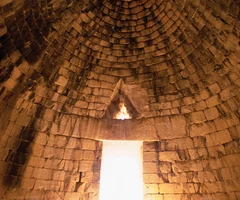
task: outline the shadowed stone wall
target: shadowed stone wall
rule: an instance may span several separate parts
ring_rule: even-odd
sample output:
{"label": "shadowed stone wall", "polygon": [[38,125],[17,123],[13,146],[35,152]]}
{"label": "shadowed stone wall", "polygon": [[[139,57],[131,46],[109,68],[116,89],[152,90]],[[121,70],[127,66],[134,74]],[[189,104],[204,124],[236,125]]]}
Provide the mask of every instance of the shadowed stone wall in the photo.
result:
{"label": "shadowed stone wall", "polygon": [[[144,175],[146,198],[151,200],[161,199],[190,200],[228,199],[235,200],[240,199],[239,181],[240,135],[240,4],[239,0],[188,0],[184,1],[178,0],[123,0],[85,1],[67,0],[1,0],[0,6],[0,198],[5,200],[18,199],[97,199],[101,156],[101,139],[144,140]],[[133,113],[133,119],[122,121],[112,119],[120,96],[124,99],[126,104]]]}

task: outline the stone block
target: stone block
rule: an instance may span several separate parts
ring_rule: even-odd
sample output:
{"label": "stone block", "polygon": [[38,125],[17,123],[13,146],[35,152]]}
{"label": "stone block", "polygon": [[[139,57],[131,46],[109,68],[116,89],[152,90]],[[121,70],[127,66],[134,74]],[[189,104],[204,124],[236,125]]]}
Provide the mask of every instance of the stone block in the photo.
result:
{"label": "stone block", "polygon": [[151,140],[151,142],[147,141],[144,141],[143,144],[143,151],[146,152],[152,152],[159,151],[159,147],[161,146],[161,142],[156,141],[152,142]]}
{"label": "stone block", "polygon": [[[169,173],[168,176],[169,183],[181,183],[179,182],[183,183],[181,182],[187,182],[186,173],[178,173],[179,174],[175,173]],[[183,178],[183,174],[185,174],[185,180],[181,179],[182,176]]]}
{"label": "stone block", "polygon": [[202,171],[197,173],[197,176],[198,182],[202,183],[207,182],[216,182],[218,179],[218,174],[216,170],[211,170],[213,171]]}
{"label": "stone block", "polygon": [[184,183],[183,186],[184,193],[190,194],[198,192],[195,190],[199,187],[198,186],[197,184],[189,183]]}
{"label": "stone block", "polygon": [[85,139],[81,139],[80,144],[81,142],[80,147],[81,149],[86,150],[84,149],[89,150],[96,150],[97,144],[97,142],[93,140]]}
{"label": "stone block", "polygon": [[204,110],[205,118],[206,116],[207,120],[213,120],[219,117],[219,113],[217,108],[215,107],[214,107]]}
{"label": "stone block", "polygon": [[178,153],[175,151],[167,151],[163,152],[159,152],[159,160],[161,161],[165,161],[170,162],[179,161],[180,159]]}
{"label": "stone block", "polygon": [[46,158],[53,158],[55,155],[55,148],[54,147],[50,147],[46,146],[44,149],[43,157]]}
{"label": "stone block", "polygon": [[23,177],[28,178],[30,178],[32,174],[34,168],[32,167],[27,166],[24,171]]}
{"label": "stone block", "polygon": [[223,182],[223,186],[226,192],[238,192],[240,187],[240,183],[239,180],[231,180]]}
{"label": "stone block", "polygon": [[240,151],[240,146],[239,144],[240,140],[234,140],[224,145],[226,154],[228,154],[239,153]]}
{"label": "stone block", "polygon": [[212,198],[215,200],[216,199],[222,200],[226,200],[230,199],[231,200],[237,200],[236,196],[235,196],[234,192],[226,192],[228,193],[222,192],[224,193],[216,193],[212,194]]}
{"label": "stone block", "polygon": [[225,118],[226,122],[228,125],[228,127],[234,126],[239,124],[240,122],[238,117],[233,113],[230,114],[230,115]]}
{"label": "stone block", "polygon": [[67,78],[63,76],[60,76],[56,79],[55,84],[62,86],[63,87],[65,87],[67,85],[68,81],[68,79]]}
{"label": "stone block", "polygon": [[35,136],[34,142],[37,144],[46,145],[47,141],[47,134],[42,132],[38,132],[36,135],[36,138]]}
{"label": "stone block", "polygon": [[31,156],[28,162],[28,166],[39,167],[43,167],[45,163],[45,159],[41,157]]}
{"label": "stone block", "polygon": [[182,200],[182,195],[178,194],[164,194],[163,197],[164,200],[166,199],[169,200],[167,199],[172,200]]}
{"label": "stone block", "polygon": [[186,104],[184,105],[188,105],[196,103],[197,102],[193,99],[195,98],[190,97],[186,97],[182,99],[184,100],[182,101]]}
{"label": "stone block", "polygon": [[232,138],[229,131],[226,129],[218,132],[216,132],[212,133],[208,135],[206,135],[206,142],[207,146],[214,146],[227,143],[233,140],[232,139]]}
{"label": "stone block", "polygon": [[65,171],[55,170],[53,171],[52,180],[59,181],[64,181],[66,177],[64,176],[66,176],[66,172]]}
{"label": "stone block", "polygon": [[81,150],[74,150],[73,157],[73,159],[79,161],[83,159],[83,151]]}
{"label": "stone block", "polygon": [[199,161],[179,161],[177,162],[172,164],[172,166],[173,172],[177,173],[182,172],[194,172],[203,171],[203,167],[201,162]]}
{"label": "stone block", "polygon": [[44,166],[44,168],[49,169],[59,169],[57,170],[63,169],[65,164],[65,160],[50,158],[51,159],[46,159]]}
{"label": "stone block", "polygon": [[170,151],[179,150],[185,149],[189,149],[194,147],[193,144],[193,140],[191,138],[188,137],[184,138],[176,139],[168,141],[166,149]]}
{"label": "stone block", "polygon": [[54,145],[57,147],[62,147],[66,146],[68,138],[64,136],[56,135],[54,138]]}
{"label": "stone block", "polygon": [[205,101],[207,105],[209,108],[214,107],[220,104],[221,102],[218,96],[219,95],[215,95],[209,98]]}
{"label": "stone block", "polygon": [[199,99],[204,100],[208,99],[210,94],[209,93],[206,89],[203,89],[200,93]]}
{"label": "stone block", "polygon": [[209,88],[210,92],[214,95],[220,92],[221,90],[218,84],[216,83],[215,83],[209,86]]}
{"label": "stone block", "polygon": [[158,162],[143,162],[143,173],[152,174],[156,173],[156,175],[159,171]]}
{"label": "stone block", "polygon": [[214,123],[212,122],[204,122],[206,123],[194,124],[190,127],[190,136],[193,137],[205,136],[205,135],[216,131],[216,128]]}
{"label": "stone block", "polygon": [[99,182],[100,180],[100,172],[94,172],[91,171],[87,172],[82,172],[81,181],[84,182]]}
{"label": "stone block", "polygon": [[143,152],[143,161],[156,161],[158,159],[158,155],[157,152]]}
{"label": "stone block", "polygon": [[84,172],[92,171],[93,170],[93,166],[94,162],[92,161],[81,161],[79,167],[79,171]]}
{"label": "stone block", "polygon": [[32,178],[46,180],[50,180],[52,177],[52,172],[54,172],[50,169],[38,168],[34,168],[32,174]]}
{"label": "stone block", "polygon": [[194,112],[190,114],[190,120],[194,123],[201,123],[205,121],[206,121],[206,119],[204,113],[201,111],[197,111],[199,112]]}
{"label": "stone block", "polygon": [[155,124],[154,124],[157,130],[160,139],[166,139],[181,138],[186,136],[186,118],[185,120],[184,116],[178,115],[177,116],[165,117],[155,118],[154,121]]}
{"label": "stone block", "polygon": [[194,146],[195,147],[205,147],[206,139],[205,137],[195,137],[193,138]]}
{"label": "stone block", "polygon": [[59,159],[63,159],[64,152],[64,148],[56,148],[55,146],[54,152],[54,156],[52,157]]}
{"label": "stone block", "polygon": [[51,122],[52,121],[53,121],[56,114],[56,111],[52,109],[47,109],[49,108],[45,109],[43,116],[43,120],[44,119]]}
{"label": "stone block", "polygon": [[218,131],[228,128],[228,126],[225,120],[224,119],[218,118],[219,119],[215,119],[214,121],[216,128]]}
{"label": "stone block", "polygon": [[234,88],[231,84],[230,86],[226,88],[220,92],[220,96],[222,101],[225,101],[236,95],[236,91],[235,93],[236,88]]}
{"label": "stone block", "polygon": [[69,200],[78,199],[83,195],[81,193],[77,192],[66,192],[64,198],[64,200]]}
{"label": "stone block", "polygon": [[159,188],[158,184],[145,184],[145,189],[144,190],[146,194],[155,194],[159,193]]}
{"label": "stone block", "polygon": [[208,149],[209,156],[212,157],[218,157],[222,155],[223,155],[227,154],[225,153],[225,149],[223,145],[217,145],[219,146],[214,146],[206,148]]}
{"label": "stone block", "polygon": [[196,151],[198,151],[198,154],[200,158],[205,158],[205,159],[209,157],[208,152],[206,148],[200,148]]}
{"label": "stone block", "polygon": [[178,109],[176,108],[171,109],[170,111],[172,115],[176,115],[180,113]]}
{"label": "stone block", "polygon": [[229,180],[234,180],[235,178],[235,174],[233,170],[233,168],[222,168],[221,171],[221,175],[224,181]]}
{"label": "stone block", "polygon": [[21,188],[28,190],[34,189],[33,188],[35,183],[35,179],[23,178],[21,182]]}
{"label": "stone block", "polygon": [[63,159],[68,160],[73,159],[73,154],[74,150],[72,149],[66,149],[65,147],[64,152],[64,154]]}
{"label": "stone block", "polygon": [[[35,190],[49,190],[51,186],[52,182],[51,180],[36,180],[34,187]],[[39,196],[38,197],[39,199]]]}
{"label": "stone block", "polygon": [[54,135],[50,134],[49,134],[47,138],[47,144],[44,146],[49,147],[54,147]]}
{"label": "stone block", "polygon": [[88,108],[88,102],[84,101],[77,101],[75,105],[73,105],[79,108],[83,108],[81,109],[85,108]]}
{"label": "stone block", "polygon": [[197,111],[204,110],[207,106],[205,102],[206,101],[201,101],[197,103],[196,102],[195,107]]}
{"label": "stone block", "polygon": [[210,168],[213,169],[218,169],[224,167],[223,165],[223,161],[222,158],[213,158],[215,159],[210,159],[208,160]]}
{"label": "stone block", "polygon": [[31,152],[32,150],[32,155],[35,156],[41,157],[44,150],[44,146],[39,144],[33,144],[32,147]]}
{"label": "stone block", "polygon": [[64,163],[64,171],[69,171],[73,172],[78,171],[79,163],[80,162],[66,160]]}
{"label": "stone block", "polygon": [[19,125],[25,126],[29,125],[29,124],[31,120],[31,116],[30,116],[23,112],[21,112],[18,116],[16,120],[16,123],[21,124]]}
{"label": "stone block", "polygon": [[160,172],[163,173],[170,173],[171,171],[171,164],[168,162],[160,162],[159,168],[160,166]]}
{"label": "stone block", "polygon": [[98,193],[99,189],[99,183],[90,183],[86,189],[85,192],[90,193]]}
{"label": "stone block", "polygon": [[95,151],[91,151],[85,150],[82,152],[82,159],[85,160],[95,160]]}
{"label": "stone block", "polygon": [[201,185],[200,190],[201,193],[214,193],[223,192],[223,187],[221,182],[219,181],[211,183],[210,182],[206,182]]}
{"label": "stone block", "polygon": [[36,119],[34,123],[34,129],[37,131],[41,132],[45,132],[49,127],[50,126],[50,122],[46,120],[40,119]]}
{"label": "stone block", "polygon": [[223,156],[222,161],[223,161],[223,165],[226,167],[236,166],[236,163],[239,163],[240,158],[240,154],[231,154],[229,155]]}
{"label": "stone block", "polygon": [[195,160],[199,158],[198,149],[189,149],[188,152],[189,155],[191,160]]}
{"label": "stone block", "polygon": [[156,174],[143,174],[143,177],[144,183],[150,184],[148,183],[162,183],[167,180],[168,180],[167,174],[161,174],[161,175],[154,173]]}
{"label": "stone block", "polygon": [[240,137],[240,133],[239,135],[240,131],[240,125],[236,125],[238,126],[234,126],[229,129],[230,131],[230,133],[233,139],[239,139]]}
{"label": "stone block", "polygon": [[[67,142],[67,144],[65,148],[72,148],[70,149],[75,148],[79,146],[78,145],[79,139],[70,137]],[[81,147],[82,146],[79,147],[80,149]]]}
{"label": "stone block", "polygon": [[161,194],[172,194],[183,193],[184,190],[182,189],[184,189],[182,184],[172,183],[163,183],[159,184],[160,195]]}
{"label": "stone block", "polygon": [[51,129],[50,127],[49,133],[54,135],[58,134],[59,130],[59,125],[55,123],[52,122],[51,125]]}

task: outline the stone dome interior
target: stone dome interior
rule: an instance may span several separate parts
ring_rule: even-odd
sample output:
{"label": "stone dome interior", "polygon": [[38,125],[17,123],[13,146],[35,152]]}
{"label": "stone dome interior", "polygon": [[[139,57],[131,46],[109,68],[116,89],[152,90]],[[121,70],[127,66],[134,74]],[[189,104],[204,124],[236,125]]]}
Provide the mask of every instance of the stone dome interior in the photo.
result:
{"label": "stone dome interior", "polygon": [[[99,174],[101,157],[101,139],[143,140],[144,181],[146,186],[145,196],[147,200],[189,199],[193,200],[228,199],[234,200],[240,199],[239,167],[240,149],[240,0],[235,0],[101,0],[0,0],[0,153],[0,199],[97,199],[98,195]],[[112,118],[117,113],[120,97],[131,113],[132,119],[121,121]]]}

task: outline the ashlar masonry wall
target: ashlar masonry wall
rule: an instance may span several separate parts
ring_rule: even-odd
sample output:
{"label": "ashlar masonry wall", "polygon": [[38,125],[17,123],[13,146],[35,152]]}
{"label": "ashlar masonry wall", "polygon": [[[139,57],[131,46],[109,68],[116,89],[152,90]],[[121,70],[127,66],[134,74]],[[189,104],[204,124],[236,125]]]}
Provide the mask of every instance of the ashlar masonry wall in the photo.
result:
{"label": "ashlar masonry wall", "polygon": [[[146,200],[198,200],[214,200],[218,199],[225,200],[229,199],[234,200],[240,199],[240,191],[239,193],[240,184],[239,180],[240,176],[239,159],[240,161],[239,146],[238,141],[233,141],[226,144],[220,144],[213,146],[205,146],[203,137],[197,137],[193,139],[188,138],[169,140],[165,140],[158,142],[144,142],[143,155],[144,177]],[[216,141],[217,137],[213,139]]]}
{"label": "ashlar masonry wall", "polygon": [[84,200],[86,199],[97,200],[98,196],[100,175],[101,153],[102,143],[98,141],[88,139],[70,138],[65,136],[55,135],[49,135],[40,131],[34,141],[32,148],[32,153],[27,164],[23,168],[23,173],[21,176],[16,174],[17,175],[5,176],[5,182],[15,178],[21,179],[18,184],[9,189],[8,189],[1,185],[0,199],[9,200],[17,199],[46,200],[60,200],[62,199],[67,200],[80,199]]}

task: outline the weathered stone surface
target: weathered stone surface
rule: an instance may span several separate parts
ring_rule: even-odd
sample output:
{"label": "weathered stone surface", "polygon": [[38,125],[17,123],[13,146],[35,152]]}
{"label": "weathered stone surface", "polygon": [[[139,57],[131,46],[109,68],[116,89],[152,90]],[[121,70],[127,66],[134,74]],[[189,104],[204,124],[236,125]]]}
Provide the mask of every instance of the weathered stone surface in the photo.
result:
{"label": "weathered stone surface", "polygon": [[160,152],[159,155],[159,160],[162,161],[166,161],[170,162],[179,161],[180,159],[178,153],[175,151],[167,151],[165,152]]}
{"label": "weathered stone surface", "polygon": [[169,118],[170,117],[166,117],[156,118],[154,121],[157,133],[159,137],[159,139],[166,139],[181,138],[186,136],[186,121],[184,117],[182,116],[176,116]]}
{"label": "weathered stone surface", "polygon": [[183,193],[183,185],[181,184],[172,184],[162,183],[164,184],[159,184],[159,187],[160,193],[165,194],[170,194],[179,193]]}
{"label": "weathered stone surface", "polygon": [[158,184],[145,184],[145,193],[155,194],[159,193],[159,191]]}
{"label": "weathered stone surface", "polygon": [[175,116],[171,118],[167,117],[156,118],[152,119],[132,120],[100,120],[94,119],[82,118],[77,125],[80,129],[80,135],[88,138],[99,139],[125,140],[158,140],[158,138],[165,139],[169,139],[185,137],[187,133],[186,132],[186,121],[183,116]]}
{"label": "weathered stone surface", "polygon": [[[151,1],[147,0],[83,1],[24,1],[2,0],[0,4],[0,169],[0,199],[8,200],[15,199],[49,199],[53,200],[68,199],[97,200],[99,191],[99,178],[102,146],[100,140],[137,140],[144,141],[143,150],[143,169],[146,194],[144,199],[151,200],[190,200],[240,199],[239,170],[240,137],[239,118],[240,98],[239,94],[240,79],[239,12],[239,0],[219,1]],[[113,115],[118,111],[118,100],[124,101],[127,107],[133,114],[132,119],[122,121],[113,119]]]}
{"label": "weathered stone surface", "polygon": [[224,144],[229,142],[232,141],[232,138],[229,131],[227,130],[223,130],[218,132],[212,133],[206,136],[207,141],[207,145],[209,146],[213,146],[221,144]]}
{"label": "weathered stone surface", "polygon": [[215,124],[211,122],[206,122],[208,123],[204,123],[196,124],[192,125],[190,129],[190,136],[193,137],[203,136],[205,135],[216,131]]}

